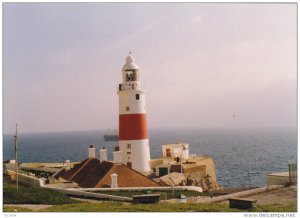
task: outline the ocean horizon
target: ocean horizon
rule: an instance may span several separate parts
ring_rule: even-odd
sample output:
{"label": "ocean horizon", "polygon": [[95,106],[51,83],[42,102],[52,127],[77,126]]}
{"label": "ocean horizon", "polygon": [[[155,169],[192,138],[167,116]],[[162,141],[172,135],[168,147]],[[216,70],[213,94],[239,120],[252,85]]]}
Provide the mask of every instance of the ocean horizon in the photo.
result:
{"label": "ocean horizon", "polygon": [[[244,128],[240,129],[234,128],[163,128],[149,128],[149,134],[151,158],[160,158],[162,153],[160,145],[180,142],[189,143],[190,154],[207,155],[213,157],[218,182],[224,187],[246,187],[250,184],[252,186],[262,186],[266,184],[266,175],[270,173],[288,171],[288,164],[297,162],[297,127],[272,127],[270,128]],[[97,150],[105,146],[108,150],[108,159],[112,161],[112,153],[114,146],[119,143],[115,141],[104,141],[103,135],[108,132],[105,130],[96,130],[92,131],[45,132],[41,133],[21,133],[18,135],[19,153],[19,162],[63,162],[68,159],[73,162],[77,161],[81,161],[87,158],[87,149],[90,144],[93,144]],[[14,159],[13,134],[3,134],[3,160]],[[99,159],[99,151],[95,154]]]}

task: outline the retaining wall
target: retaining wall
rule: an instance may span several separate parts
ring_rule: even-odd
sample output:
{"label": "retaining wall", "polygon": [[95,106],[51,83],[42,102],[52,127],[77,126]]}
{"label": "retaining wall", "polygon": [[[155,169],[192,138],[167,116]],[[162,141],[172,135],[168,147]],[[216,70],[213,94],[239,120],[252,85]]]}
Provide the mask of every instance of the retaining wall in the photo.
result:
{"label": "retaining wall", "polygon": [[130,190],[135,191],[154,190],[160,191],[177,190],[188,190],[202,192],[202,188],[197,186],[179,186],[169,187],[163,186],[165,187],[133,187],[115,188],[70,188],[67,190],[72,190],[91,191],[123,191]]}
{"label": "retaining wall", "polygon": [[[43,184],[44,184],[44,180],[43,179],[39,179],[31,176],[18,173],[18,179],[19,183],[32,186],[36,187],[40,187],[42,183]],[[16,181],[16,173],[15,171],[7,170],[6,173],[10,176],[12,180]]]}
{"label": "retaining wall", "polygon": [[132,198],[120,196],[110,195],[97,193],[89,192],[79,189],[65,189],[54,187],[49,186],[42,184],[41,183],[41,187],[51,189],[65,194],[74,196],[79,197],[87,198],[102,199],[112,200],[119,201],[125,201],[129,202],[133,200]]}

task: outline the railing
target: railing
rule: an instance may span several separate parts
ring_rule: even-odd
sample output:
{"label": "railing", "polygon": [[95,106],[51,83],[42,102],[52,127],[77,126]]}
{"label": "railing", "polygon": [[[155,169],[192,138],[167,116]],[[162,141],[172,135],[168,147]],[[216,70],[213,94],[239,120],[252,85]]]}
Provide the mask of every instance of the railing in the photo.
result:
{"label": "railing", "polygon": [[140,88],[138,84],[134,83],[131,83],[127,84],[119,84],[119,89],[118,87],[119,91],[130,90],[136,90]]}

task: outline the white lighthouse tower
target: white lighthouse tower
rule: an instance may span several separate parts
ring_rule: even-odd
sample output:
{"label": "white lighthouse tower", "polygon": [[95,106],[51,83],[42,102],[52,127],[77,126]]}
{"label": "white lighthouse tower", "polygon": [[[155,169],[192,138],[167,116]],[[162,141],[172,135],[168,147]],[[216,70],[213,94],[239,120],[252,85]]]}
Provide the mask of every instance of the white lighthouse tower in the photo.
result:
{"label": "white lighthouse tower", "polygon": [[150,164],[149,166],[150,156],[149,142],[146,115],[145,90],[141,89],[140,82],[139,67],[134,63],[134,58],[131,54],[126,58],[126,62],[122,69],[122,78],[123,82],[119,85],[119,89],[118,93],[119,97],[119,145],[122,156],[122,163],[140,172],[146,172],[150,171]]}

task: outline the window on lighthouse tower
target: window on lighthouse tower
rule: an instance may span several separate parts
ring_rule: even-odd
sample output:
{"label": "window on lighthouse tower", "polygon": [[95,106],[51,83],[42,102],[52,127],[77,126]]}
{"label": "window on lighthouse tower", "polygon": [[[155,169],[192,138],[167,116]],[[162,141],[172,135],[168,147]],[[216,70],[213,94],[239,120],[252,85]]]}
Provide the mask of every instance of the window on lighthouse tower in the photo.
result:
{"label": "window on lighthouse tower", "polygon": [[132,69],[133,70],[126,70],[126,82],[132,81],[136,81],[137,79],[137,75],[136,70]]}

